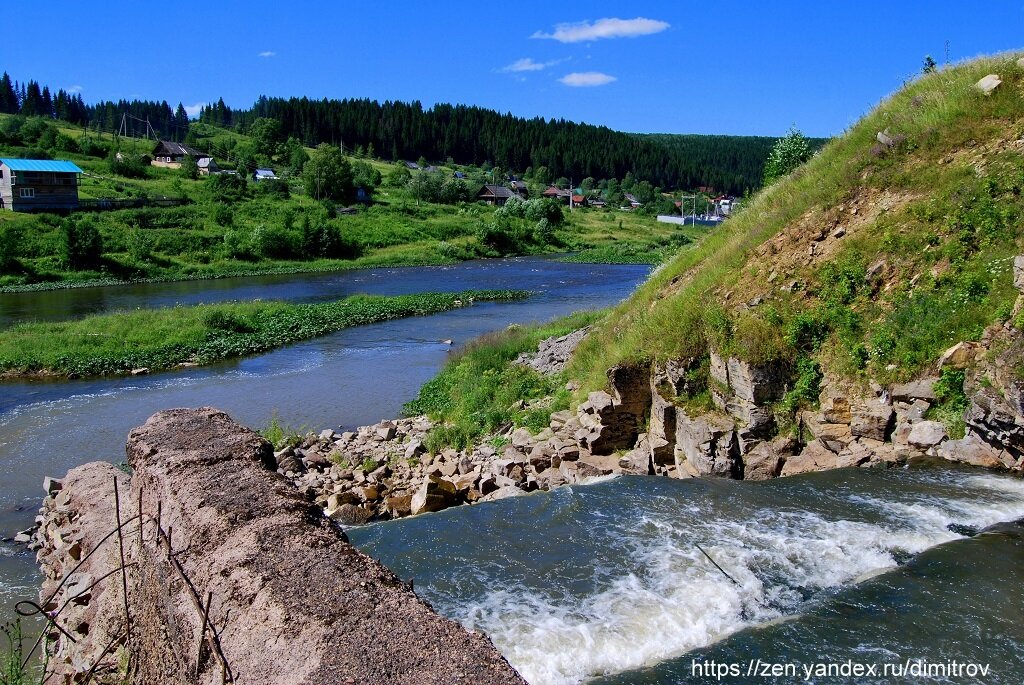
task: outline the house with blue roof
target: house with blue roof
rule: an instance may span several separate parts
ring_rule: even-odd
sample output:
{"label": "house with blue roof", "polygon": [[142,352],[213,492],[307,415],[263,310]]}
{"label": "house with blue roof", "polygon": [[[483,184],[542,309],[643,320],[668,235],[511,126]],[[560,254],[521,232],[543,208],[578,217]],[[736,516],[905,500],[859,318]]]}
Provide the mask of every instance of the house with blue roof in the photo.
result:
{"label": "house with blue roof", "polygon": [[0,210],[25,211],[70,211],[79,207],[78,189],[80,176],[83,172],[77,165],[69,161],[0,158]]}

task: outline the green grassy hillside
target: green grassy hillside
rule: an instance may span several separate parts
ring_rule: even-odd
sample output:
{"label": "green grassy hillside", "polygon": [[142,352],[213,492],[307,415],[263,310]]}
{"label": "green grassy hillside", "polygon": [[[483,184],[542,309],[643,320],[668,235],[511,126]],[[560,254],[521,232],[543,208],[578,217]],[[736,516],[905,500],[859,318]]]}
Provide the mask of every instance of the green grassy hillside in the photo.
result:
{"label": "green grassy hillside", "polygon": [[[977,339],[986,325],[1009,318],[1016,293],[1012,286],[1012,257],[1021,251],[1024,232],[1024,69],[1015,62],[1020,55],[1002,55],[973,61],[921,77],[902,88],[791,175],[759,193],[740,214],[697,246],[673,259],[630,298],[599,323],[577,353],[570,374],[581,381],[582,392],[604,386],[606,369],[619,362],[647,363],[668,358],[707,358],[709,346],[753,362],[789,364],[793,380],[789,403],[814,402],[821,372],[854,381],[891,382],[916,376],[954,342]],[[993,72],[1004,81],[990,96],[978,91],[975,82]]]}
{"label": "green grassy hillside", "polygon": [[[293,176],[278,184],[223,184],[228,177],[189,177],[180,170],[145,166],[132,170],[115,169],[109,157],[114,140],[55,121],[0,115],[0,156],[31,157],[43,155],[72,160],[82,168],[81,199],[173,198],[184,205],[76,213],[67,219],[55,215],[0,212],[0,288],[17,289],[131,281],[206,278],[246,274],[336,270],[361,267],[448,263],[477,257],[585,251],[592,261],[654,262],[703,233],[703,229],[657,223],[651,212],[578,209],[541,228],[536,217],[516,216],[476,202],[441,204],[417,199],[404,168],[371,159],[348,158],[352,165],[366,164],[381,173],[373,204],[339,217],[333,207],[307,196],[300,177]],[[210,125],[195,124],[196,145],[225,153],[249,142],[246,136]],[[65,245],[69,224],[100,237],[100,253],[73,264]],[[121,140],[120,149],[128,155],[152,153],[152,141]],[[479,169],[465,169],[471,196],[484,180]],[[436,174],[450,180],[455,167],[442,167]],[[388,176],[398,170],[398,182]]]}
{"label": "green grassy hillside", "polygon": [[[535,402],[567,382],[578,389],[573,399],[559,389],[550,408],[564,408],[607,386],[607,369],[622,363],[645,366],[671,359],[687,359],[700,395],[676,397],[677,403],[698,413],[711,410],[710,350],[771,367],[788,377],[787,394],[773,407],[777,425],[784,431],[798,409],[815,405],[824,381],[851,387],[907,380],[930,371],[943,351],[959,341],[979,339],[986,327],[1011,318],[1017,292],[1012,284],[1013,259],[1024,247],[1024,68],[1017,64],[1018,55],[1000,55],[948,68],[912,81],[791,174],[758,193],[734,218],[664,264],[635,294],[592,324],[592,332],[579,346],[567,371],[554,379],[537,379],[532,372],[508,367],[511,351],[528,348],[538,333],[561,332],[573,322],[556,322],[543,331],[509,333],[452,361],[409,408],[426,411],[448,425],[436,431],[434,442],[460,444],[504,421],[541,426],[545,418],[538,409],[509,415],[507,394],[480,395],[472,369],[487,368],[487,377],[515,376],[523,399]],[[935,386],[940,399],[931,416],[946,421],[952,436],[963,431],[963,376],[949,376]],[[974,85],[991,72],[1004,80],[991,95],[983,95]],[[466,397],[476,398],[478,406],[466,407]]]}

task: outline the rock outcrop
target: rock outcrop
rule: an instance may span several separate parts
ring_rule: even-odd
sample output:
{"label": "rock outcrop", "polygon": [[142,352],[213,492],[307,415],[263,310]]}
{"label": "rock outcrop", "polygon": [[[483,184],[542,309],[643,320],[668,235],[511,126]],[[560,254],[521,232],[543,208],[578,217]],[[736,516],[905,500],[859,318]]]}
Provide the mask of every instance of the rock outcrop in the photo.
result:
{"label": "rock outcrop", "polygon": [[[145,523],[140,542],[137,529],[126,531],[132,659],[127,682],[220,683],[222,666],[215,648],[197,651],[203,642],[201,601],[210,596],[209,618],[234,683],[451,683],[456,682],[525,683],[486,638],[438,615],[391,572],[347,543],[344,534],[278,472],[270,444],[214,408],[170,410],[158,413],[129,436],[127,451],[133,474],[121,507],[133,517],[141,500]],[[72,471],[59,492],[46,501],[46,544],[40,556],[49,583],[66,573],[68,562],[63,546],[72,541],[87,555],[96,544],[95,539],[113,529],[109,494],[115,474],[110,466],[94,464]],[[122,627],[118,618],[113,626],[90,624],[86,637],[68,651],[60,640],[56,654],[82,654],[69,660],[71,671],[88,660],[81,644],[106,646]],[[97,616],[124,617],[116,582],[106,579],[107,590],[71,623],[89,622],[91,611]],[[117,567],[115,545],[93,556],[89,574],[97,579]],[[87,581],[72,579],[72,588],[87,587]],[[157,511],[164,534],[157,536]]]}
{"label": "rock outcrop", "polygon": [[589,331],[589,327],[584,327],[563,336],[550,338],[541,341],[536,352],[522,354],[516,359],[516,363],[532,368],[541,374],[550,375],[562,372],[579,343],[584,339]]}

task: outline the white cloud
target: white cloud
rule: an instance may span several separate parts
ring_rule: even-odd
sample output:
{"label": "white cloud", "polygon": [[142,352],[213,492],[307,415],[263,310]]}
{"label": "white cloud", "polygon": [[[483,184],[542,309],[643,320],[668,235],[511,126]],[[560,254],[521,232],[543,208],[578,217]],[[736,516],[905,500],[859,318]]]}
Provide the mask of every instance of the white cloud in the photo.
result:
{"label": "white cloud", "polygon": [[522,58],[502,68],[500,71],[504,73],[513,73],[543,70],[546,65],[543,63],[539,63],[530,58]]}
{"label": "white cloud", "polygon": [[184,107],[186,113],[190,118],[194,118],[198,116],[203,108],[207,103],[203,102],[200,102],[193,105],[189,105]]}
{"label": "white cloud", "polygon": [[81,93],[83,89],[84,88],[80,85],[72,85],[72,86],[68,88],[68,92],[71,93]]}
{"label": "white cloud", "polygon": [[544,62],[538,62],[530,58],[522,58],[500,69],[499,72],[504,73],[518,73],[535,71],[539,71],[562,63],[569,60],[566,58]]}
{"label": "white cloud", "polygon": [[536,32],[530,37],[537,39],[552,39],[564,43],[572,43],[605,39],[628,37],[635,37],[659,33],[670,27],[669,23],[662,21],[639,17],[634,19],[603,18],[591,23],[586,21],[577,23],[565,23],[557,24],[553,33]]}
{"label": "white cloud", "polygon": [[605,85],[618,79],[613,76],[599,72],[573,72],[562,77],[558,80],[565,85],[575,87],[589,87]]}
{"label": "white cloud", "polygon": [[258,53],[257,57],[266,58],[276,57],[277,53],[269,50]]}

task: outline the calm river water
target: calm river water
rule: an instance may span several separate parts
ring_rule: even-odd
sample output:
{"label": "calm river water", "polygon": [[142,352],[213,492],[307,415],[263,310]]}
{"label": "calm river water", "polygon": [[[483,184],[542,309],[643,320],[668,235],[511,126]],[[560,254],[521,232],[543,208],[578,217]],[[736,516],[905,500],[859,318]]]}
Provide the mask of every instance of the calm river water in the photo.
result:
{"label": "calm river water", "polygon": [[[797,682],[804,676],[769,679],[744,676],[751,659],[796,668],[851,662],[883,668],[885,664],[969,662],[989,668],[985,677],[811,677],[807,682],[1024,683],[1024,535],[1021,528],[969,538],[955,532],[1024,517],[1024,480],[971,470],[864,470],[852,469],[759,483],[622,478],[349,530],[353,542],[391,567],[441,612],[487,634],[533,685],[593,682],[607,685],[720,682],[702,669],[712,664],[743,669],[721,682]],[[9,534],[30,524],[41,497],[41,479],[92,459],[121,460],[126,433],[160,408],[213,405],[258,428],[275,412],[288,424],[314,429],[365,424],[392,416],[440,368],[450,348],[484,332],[611,304],[625,297],[649,273],[646,267],[565,264],[544,259],[525,258],[425,268],[387,269],[309,276],[278,276],[0,296],[0,326],[31,318],[63,319],[111,309],[257,298],[318,302],[357,292],[388,293],[475,288],[527,288],[539,294],[525,302],[484,304],[443,314],[355,328],[271,353],[213,367],[129,379],[0,384],[0,533]],[[35,593],[37,580],[31,555],[0,544],[0,607]],[[696,546],[702,546],[730,577],[711,564]]]}

